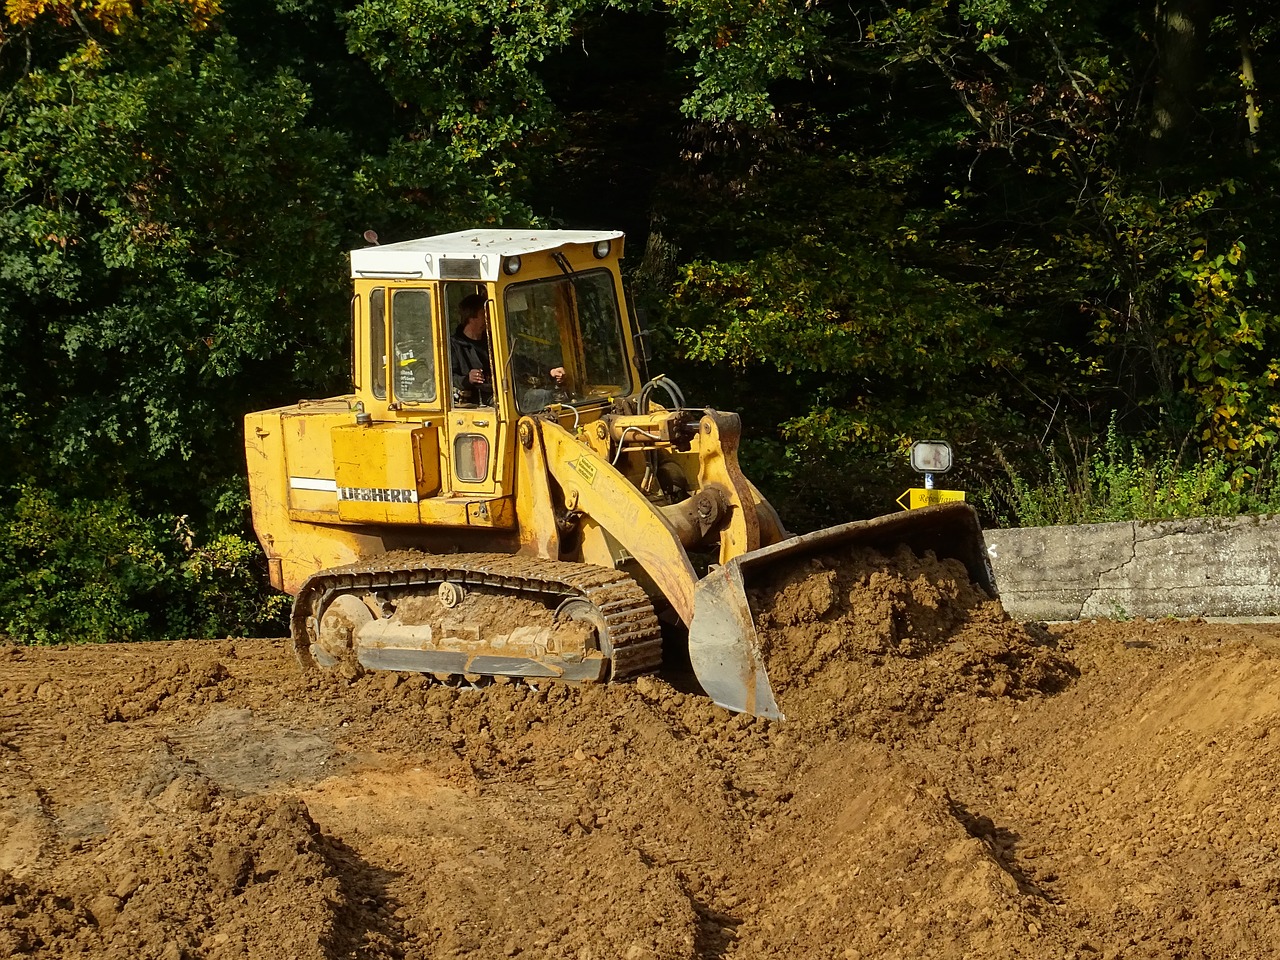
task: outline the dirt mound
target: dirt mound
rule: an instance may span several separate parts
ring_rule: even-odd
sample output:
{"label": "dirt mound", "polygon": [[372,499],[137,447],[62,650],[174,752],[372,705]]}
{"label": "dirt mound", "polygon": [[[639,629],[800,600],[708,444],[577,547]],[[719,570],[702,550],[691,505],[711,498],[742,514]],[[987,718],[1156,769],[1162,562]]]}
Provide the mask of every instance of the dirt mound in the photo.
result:
{"label": "dirt mound", "polygon": [[163,792],[154,806],[135,805],[128,823],[119,823],[71,870],[60,871],[58,892],[0,871],[0,936],[6,955],[179,958],[189,956],[221,958],[276,956],[318,959],[341,954],[344,947],[359,943],[361,932],[376,928],[376,918],[349,891],[341,854],[312,821],[304,805],[295,799],[222,799],[215,787],[183,784],[184,789]]}
{"label": "dirt mound", "polygon": [[[222,701],[234,687],[235,682],[224,662],[207,657],[210,652],[231,653],[235,648],[229,643],[221,642],[201,650],[201,658],[192,661],[164,656],[165,644],[131,644],[133,650],[154,651],[150,656],[120,656],[121,646],[104,647],[99,670],[84,674],[74,687],[62,683],[56,671],[26,675],[19,679],[0,676],[0,700],[18,701],[32,698],[83,714],[92,714],[108,722],[128,722],[138,720],[160,712],[196,708]],[[24,660],[23,647],[0,645],[0,663]]]}
{"label": "dirt mound", "polygon": [[859,772],[851,782],[827,779],[796,793],[792,814],[761,853],[772,869],[757,871],[759,886],[752,891],[752,901],[759,905],[736,931],[735,956],[756,958],[977,956],[1038,957],[1047,955],[1037,935],[1043,924],[1043,904],[1026,890],[1015,868],[988,841],[970,834],[964,815],[935,776],[854,739],[820,749],[806,766],[805,774],[842,770]]}
{"label": "dirt mound", "polygon": [[79,933],[88,929],[94,923],[88,912],[73,902],[35,884],[23,883],[4,870],[0,870],[0,955],[11,957],[62,947],[74,942]]}
{"label": "dirt mound", "polygon": [[[300,675],[283,640],[17,651],[0,659],[0,956],[125,958],[240,957],[625,960],[1041,957],[1231,958],[1271,955],[1280,934],[1280,686],[1280,628],[1187,623],[1079,624],[1045,633],[1010,623],[946,564],[896,556],[869,572],[848,559],[812,568],[758,596],[787,698],[804,707],[805,683],[847,683],[838,723],[813,714],[778,724],[732,715],[656,676],[608,687],[496,685],[480,690],[442,687],[418,677]],[[878,632],[853,615],[877,605],[895,626]],[[846,634],[849,641],[810,659],[801,644]],[[129,703],[155,704],[126,716],[104,708]],[[912,701],[912,678],[931,693]]]}
{"label": "dirt mound", "polygon": [[1049,634],[1011,621],[999,603],[971,583],[962,563],[900,549],[891,557],[869,548],[855,548],[846,554],[812,558],[803,566],[753,585],[748,594],[768,672],[784,715],[807,729],[893,742],[934,719],[952,698],[1019,698],[1061,690],[1077,672]]}

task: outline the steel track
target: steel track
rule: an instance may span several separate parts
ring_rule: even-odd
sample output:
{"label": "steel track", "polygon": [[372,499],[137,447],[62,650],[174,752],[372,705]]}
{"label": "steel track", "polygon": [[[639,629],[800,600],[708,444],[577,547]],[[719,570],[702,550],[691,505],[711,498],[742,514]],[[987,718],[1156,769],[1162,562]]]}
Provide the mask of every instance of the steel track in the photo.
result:
{"label": "steel track", "polygon": [[482,586],[517,596],[532,598],[553,606],[567,599],[584,599],[598,610],[607,628],[607,643],[612,652],[608,679],[615,680],[656,669],[661,663],[661,633],[652,602],[632,577],[620,571],[594,565],[497,554],[465,554],[435,555],[410,551],[397,551],[343,567],[326,569],[309,577],[296,595],[291,616],[292,643],[303,665],[312,663],[310,649],[321,613],[339,594],[363,595],[389,589],[407,589],[428,593],[447,581],[466,587]]}

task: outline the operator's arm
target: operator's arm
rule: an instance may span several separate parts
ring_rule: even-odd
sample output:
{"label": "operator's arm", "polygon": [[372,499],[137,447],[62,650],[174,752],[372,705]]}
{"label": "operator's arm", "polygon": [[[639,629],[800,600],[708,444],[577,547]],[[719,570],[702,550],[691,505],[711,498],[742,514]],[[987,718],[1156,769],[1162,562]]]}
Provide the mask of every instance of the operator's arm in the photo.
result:
{"label": "operator's arm", "polygon": [[462,354],[462,348],[455,335],[449,339],[451,374],[452,384],[455,389],[462,389],[466,384],[468,368]]}
{"label": "operator's arm", "polygon": [[513,351],[511,362],[513,372],[517,379],[532,385],[545,385],[549,380],[559,385],[565,377],[566,371],[560,360],[550,361],[544,351],[527,352],[518,348]]}

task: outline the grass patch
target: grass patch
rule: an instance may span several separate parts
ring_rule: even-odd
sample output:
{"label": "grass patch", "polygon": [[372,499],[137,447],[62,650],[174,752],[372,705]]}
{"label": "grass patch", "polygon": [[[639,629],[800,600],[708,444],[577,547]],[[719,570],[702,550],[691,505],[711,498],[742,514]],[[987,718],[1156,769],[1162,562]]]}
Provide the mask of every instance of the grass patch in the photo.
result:
{"label": "grass patch", "polygon": [[1211,454],[1189,461],[1181,454],[1150,455],[1131,439],[1120,436],[1113,419],[1102,445],[1082,445],[1069,437],[1067,455],[1051,445],[1036,477],[1025,476],[998,447],[995,454],[1004,472],[985,490],[977,491],[977,506],[1003,527],[1028,527],[1124,521],[1280,513],[1280,466],[1274,456],[1253,467],[1231,463]]}

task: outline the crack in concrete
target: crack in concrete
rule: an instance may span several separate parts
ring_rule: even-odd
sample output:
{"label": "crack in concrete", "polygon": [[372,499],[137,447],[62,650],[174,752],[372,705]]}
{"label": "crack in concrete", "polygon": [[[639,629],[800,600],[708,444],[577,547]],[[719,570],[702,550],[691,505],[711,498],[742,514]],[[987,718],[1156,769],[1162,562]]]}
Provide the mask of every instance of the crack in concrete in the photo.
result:
{"label": "crack in concrete", "polygon": [[1095,582],[1093,587],[1081,602],[1076,612],[1076,619],[1083,619],[1085,610],[1093,599],[1102,591],[1102,579],[1108,575],[1116,573],[1133,563],[1137,556],[1138,530],[1137,522],[1129,523],[1130,531],[1130,556],[1112,567],[1098,570],[1094,578]]}

